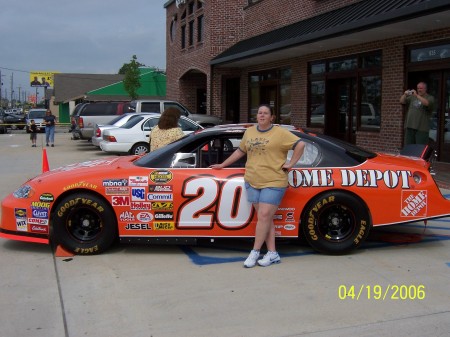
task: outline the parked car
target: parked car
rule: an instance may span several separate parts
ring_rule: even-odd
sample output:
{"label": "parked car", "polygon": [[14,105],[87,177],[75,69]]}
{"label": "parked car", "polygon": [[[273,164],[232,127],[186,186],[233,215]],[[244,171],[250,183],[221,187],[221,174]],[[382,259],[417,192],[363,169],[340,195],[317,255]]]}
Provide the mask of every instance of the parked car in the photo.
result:
{"label": "parked car", "polygon": [[209,127],[217,125],[222,124],[222,119],[216,116],[209,115],[203,114],[196,114],[191,112],[179,102],[167,100],[147,100],[135,100],[130,102],[130,106],[129,108],[130,112],[150,112],[161,113],[169,108],[174,107],[181,111],[181,115],[183,115],[193,120],[204,127]]}
{"label": "parked car", "polygon": [[26,133],[30,133],[29,125],[31,124],[31,120],[34,120],[40,132],[45,132],[45,127],[44,118],[46,114],[46,109],[43,109],[38,108],[34,109],[30,109],[26,116]]}
{"label": "parked car", "polygon": [[76,127],[75,131],[79,134],[81,139],[90,140],[94,134],[94,128],[96,124],[104,124],[108,123],[118,115],[121,115],[129,111],[129,102],[92,102],[88,103],[79,103],[82,104],[78,109],[78,104],[71,116],[75,119]]}
{"label": "parked car", "polygon": [[0,134],[8,133],[7,132],[7,128],[5,124],[4,123],[3,116],[4,118],[4,110],[0,108]]}
{"label": "parked car", "polygon": [[135,115],[136,114],[131,113],[127,113],[118,116],[112,120],[107,124],[96,125],[94,129],[95,129],[94,134],[92,138],[92,144],[95,146],[100,147],[100,143],[103,139],[103,134],[104,130],[113,128],[117,128],[125,124],[131,117]]}
{"label": "parked car", "polygon": [[[119,156],[103,158],[53,169],[27,181],[2,200],[0,236],[9,239],[58,245],[75,254],[86,255],[103,253],[115,242],[143,244],[195,244],[199,238],[210,239],[254,238],[257,216],[247,199],[244,183],[245,157],[224,169],[219,170],[208,168],[212,164],[223,162],[235,150],[226,148],[226,143],[239,143],[248,125],[222,125],[192,133],[166,146],[142,156]],[[287,173],[289,186],[273,220],[276,228],[276,239],[294,242],[304,238],[314,250],[328,254],[340,254],[349,253],[363,244],[373,228],[450,216],[450,201],[443,196],[430,173],[429,155],[433,151],[418,151],[427,155],[422,158],[371,152],[333,138],[292,128],[292,131],[306,143],[304,155]],[[403,254],[404,250],[391,250],[393,255]]]}
{"label": "parked car", "polygon": [[[104,152],[121,153],[140,155],[149,152],[149,144],[151,129],[157,125],[161,115],[157,113],[135,113],[133,117],[128,120],[125,124],[117,128],[106,129],[103,134],[103,141],[100,142],[100,147]],[[203,128],[202,126],[191,120],[181,115],[178,124],[186,135]]]}
{"label": "parked car", "polygon": [[7,128],[23,130],[25,128],[26,124],[26,117],[24,114],[18,113],[9,113],[5,112],[3,116],[3,121]]}

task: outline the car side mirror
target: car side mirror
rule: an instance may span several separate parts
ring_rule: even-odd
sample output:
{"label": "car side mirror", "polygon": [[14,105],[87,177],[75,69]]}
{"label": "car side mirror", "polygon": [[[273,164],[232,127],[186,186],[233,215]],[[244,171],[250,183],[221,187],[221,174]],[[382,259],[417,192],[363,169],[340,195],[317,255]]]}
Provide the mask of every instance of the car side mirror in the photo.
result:
{"label": "car side mirror", "polygon": [[196,168],[197,161],[197,157],[195,153],[177,153],[173,156],[171,164],[171,168]]}

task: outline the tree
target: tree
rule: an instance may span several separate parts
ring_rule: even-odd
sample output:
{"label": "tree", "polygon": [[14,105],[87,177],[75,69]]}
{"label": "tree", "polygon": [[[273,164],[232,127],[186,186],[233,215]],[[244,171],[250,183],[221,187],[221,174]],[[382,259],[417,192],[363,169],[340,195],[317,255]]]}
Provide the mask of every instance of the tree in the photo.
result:
{"label": "tree", "polygon": [[139,89],[141,85],[139,80],[140,74],[139,70],[139,66],[144,66],[138,62],[136,55],[133,55],[130,63],[123,65],[119,72],[119,75],[123,70],[125,76],[123,81],[125,89],[133,101],[138,98],[137,90]]}

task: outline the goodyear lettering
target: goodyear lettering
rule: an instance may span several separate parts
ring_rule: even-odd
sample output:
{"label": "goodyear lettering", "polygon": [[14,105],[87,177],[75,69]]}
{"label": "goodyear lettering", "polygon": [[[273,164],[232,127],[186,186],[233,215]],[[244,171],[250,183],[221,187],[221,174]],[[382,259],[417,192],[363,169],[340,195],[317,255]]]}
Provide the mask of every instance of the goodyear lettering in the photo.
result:
{"label": "goodyear lettering", "polygon": [[81,182],[77,182],[70,185],[66,186],[62,189],[66,190],[64,191],[72,189],[81,188],[97,189],[97,185],[90,183],[82,181]]}
{"label": "goodyear lettering", "polygon": [[322,207],[330,202],[334,202],[335,199],[334,196],[329,196],[328,198],[324,198],[320,201],[316,203],[316,204],[311,210],[309,213],[307,226],[308,228],[308,232],[312,240],[318,240],[318,237],[316,233],[315,224],[315,215]]}
{"label": "goodyear lettering", "polygon": [[83,248],[79,247],[74,249],[74,252],[77,254],[92,254],[96,252],[98,252],[99,249],[97,245],[93,246],[95,247],[85,248]]}
{"label": "goodyear lettering", "polygon": [[58,217],[62,217],[67,210],[75,206],[80,203],[86,205],[88,205],[94,208],[99,212],[104,212],[104,208],[91,200],[92,199],[82,198],[77,198],[70,200],[62,205],[60,207],[58,211],[57,212]]}

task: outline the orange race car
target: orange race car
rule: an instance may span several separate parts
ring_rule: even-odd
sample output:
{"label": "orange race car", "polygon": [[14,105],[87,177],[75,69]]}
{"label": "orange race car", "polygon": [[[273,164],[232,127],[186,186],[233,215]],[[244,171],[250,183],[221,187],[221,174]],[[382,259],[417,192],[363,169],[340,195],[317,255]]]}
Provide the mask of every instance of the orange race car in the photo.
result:
{"label": "orange race car", "polygon": [[[256,221],[253,209],[247,201],[243,178],[245,158],[227,169],[215,170],[208,168],[211,164],[221,162],[237,148],[247,125],[223,125],[199,131],[144,156],[114,157],[65,166],[44,173],[28,181],[3,200],[0,236],[11,239],[44,243],[53,242],[76,254],[92,254],[104,252],[118,239],[122,242],[156,244],[160,243],[193,244],[200,238],[253,238]],[[289,171],[289,187],[274,219],[277,238],[304,237],[313,248],[323,253],[338,254],[349,252],[362,244],[373,226],[389,225],[441,217],[450,216],[450,201],[443,197],[430,173],[427,147],[421,154],[423,158],[374,153],[329,137],[314,134],[291,127],[290,130],[306,142],[305,152],[295,167]]]}

